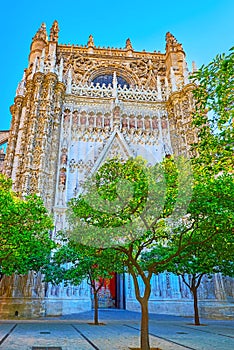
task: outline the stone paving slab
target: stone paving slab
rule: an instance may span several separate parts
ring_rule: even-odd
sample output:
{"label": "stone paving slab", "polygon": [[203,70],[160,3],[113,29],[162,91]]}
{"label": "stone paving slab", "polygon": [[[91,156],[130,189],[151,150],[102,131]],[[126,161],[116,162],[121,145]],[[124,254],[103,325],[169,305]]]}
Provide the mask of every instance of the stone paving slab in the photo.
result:
{"label": "stone paving slab", "polygon": [[[100,310],[100,320],[104,325],[96,326],[88,323],[93,322],[93,312],[63,316],[55,318],[46,318],[34,320],[22,320],[0,321],[0,350],[32,350],[33,347],[44,347],[50,349],[50,347],[59,347],[63,350],[127,350],[131,347],[139,347],[140,314],[135,312],[130,312],[123,310]],[[234,350],[234,321],[225,321],[201,320],[206,325],[197,327],[191,324],[192,320],[188,318],[164,315],[156,315],[150,314],[150,343],[152,347],[157,347],[163,350]]]}
{"label": "stone paving slab", "polygon": [[93,350],[93,348],[86,340],[82,338],[80,334],[76,332],[72,326],[67,324],[46,324],[48,323],[43,324],[39,323],[35,324],[31,323],[22,323],[18,324],[13,333],[10,334],[0,347],[0,349],[9,350],[32,350],[32,347],[60,347],[64,350],[79,349],[89,350]]}
{"label": "stone paving slab", "polygon": [[3,324],[0,324],[0,340],[11,330],[12,326],[12,324],[5,323],[1,323]]}
{"label": "stone paving slab", "polygon": [[[131,328],[125,325],[119,325],[116,328],[116,324],[111,324],[103,326],[90,326],[90,328],[86,327],[83,323],[82,325],[78,326],[81,331],[86,336],[101,350],[127,350],[131,347],[139,347],[139,330]],[[152,347],[159,347],[163,349],[170,350],[184,350],[185,348],[174,344],[170,344],[170,343],[164,340],[154,337],[150,336],[150,343]],[[95,327],[95,331],[93,331],[93,327]]]}

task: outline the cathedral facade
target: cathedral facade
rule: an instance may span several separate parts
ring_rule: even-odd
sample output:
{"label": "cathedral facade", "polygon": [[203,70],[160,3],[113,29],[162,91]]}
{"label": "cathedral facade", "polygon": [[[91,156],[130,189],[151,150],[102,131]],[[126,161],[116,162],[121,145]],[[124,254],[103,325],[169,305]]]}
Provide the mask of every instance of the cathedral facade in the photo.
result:
{"label": "cathedral facade", "polygon": [[[56,228],[53,234],[65,227],[65,216],[68,200],[78,195],[86,178],[108,159],[117,156],[123,158],[141,156],[153,164],[172,154],[189,156],[189,149],[196,137],[191,125],[191,115],[194,105],[192,92],[194,85],[189,82],[189,73],[183,48],[172,34],[166,33],[166,48],[164,53],[156,52],[135,51],[129,38],[123,48],[102,48],[95,46],[93,36],[89,36],[87,44],[83,46],[58,44],[59,27],[56,20],[52,25],[48,38],[45,24],[43,24],[32,39],[28,65],[18,86],[13,106],[11,106],[12,120],[4,166],[4,173],[13,179],[14,190],[23,194],[38,193],[42,197],[47,208],[53,214]],[[57,315],[91,309],[90,290],[85,282],[78,286],[52,286],[41,283],[40,276],[31,275],[25,280],[15,277],[11,281],[15,288],[8,288],[9,280],[3,279],[0,290],[2,314],[8,310],[20,309],[21,315]],[[149,311],[182,315],[192,314],[192,297],[178,277],[166,273],[153,277]],[[214,310],[213,306],[224,304],[227,298],[233,298],[230,281],[226,280],[226,288],[222,276],[214,276],[213,281],[203,285],[199,296],[205,301],[210,300],[210,308],[204,303],[203,314],[207,315]],[[118,298],[117,307],[126,307],[130,310],[136,310],[137,306],[130,277],[117,277],[114,298]]]}

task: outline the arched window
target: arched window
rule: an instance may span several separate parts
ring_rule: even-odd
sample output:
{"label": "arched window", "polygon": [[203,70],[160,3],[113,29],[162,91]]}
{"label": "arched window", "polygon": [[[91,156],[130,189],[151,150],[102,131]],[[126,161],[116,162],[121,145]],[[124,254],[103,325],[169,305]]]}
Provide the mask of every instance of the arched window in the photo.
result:
{"label": "arched window", "polygon": [[[111,74],[104,74],[106,75],[102,75],[98,76],[92,80],[92,81],[95,86],[98,82],[100,85],[105,84],[106,86],[110,84],[112,87],[113,85],[113,75]],[[125,84],[129,89],[129,83],[127,83],[125,79],[120,76],[117,75],[117,84],[121,86],[123,88]]]}

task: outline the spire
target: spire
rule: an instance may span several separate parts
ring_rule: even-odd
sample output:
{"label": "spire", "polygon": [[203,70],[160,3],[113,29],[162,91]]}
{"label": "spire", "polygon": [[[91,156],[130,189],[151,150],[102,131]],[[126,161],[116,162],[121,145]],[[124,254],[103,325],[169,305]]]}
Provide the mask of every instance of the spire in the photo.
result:
{"label": "spire", "polygon": [[35,60],[37,56],[38,58],[39,59],[42,55],[42,50],[46,47],[48,39],[47,36],[46,26],[45,23],[42,23],[41,26],[36,33],[32,40],[32,42],[30,46],[29,63],[29,67],[33,65],[34,65],[34,68],[38,68],[35,65]]}
{"label": "spire", "polygon": [[35,57],[34,64],[33,62],[32,75],[33,78],[33,75],[37,72],[39,67],[37,66],[39,66],[38,62],[39,64],[38,60],[39,62],[38,57]]}
{"label": "spire", "polygon": [[178,42],[176,38],[169,32],[167,32],[166,35],[166,43],[169,44],[175,45],[173,44],[178,44]]}
{"label": "spire", "polygon": [[198,70],[197,67],[196,62],[194,61],[192,61],[192,73],[196,72]]}
{"label": "spire", "polygon": [[25,79],[26,75],[24,70],[24,73],[22,79],[19,83],[16,91],[16,96],[23,96],[25,91],[25,87],[26,83],[25,84]]}
{"label": "spire", "polygon": [[40,40],[42,40],[47,41],[47,37],[46,26],[44,22],[43,22],[33,38],[33,41]]}
{"label": "spire", "polygon": [[113,86],[113,90],[112,95],[115,99],[115,102],[118,102],[118,89],[117,91],[118,82],[116,74],[116,73],[114,70],[113,77],[113,82],[112,80]]}
{"label": "spire", "polygon": [[92,48],[96,45],[94,45],[94,40],[92,35],[90,33],[87,45],[90,49],[91,46]]}
{"label": "spire", "polygon": [[43,73],[44,71],[44,67],[45,53],[45,49],[43,49],[41,55],[40,62],[39,71]]}
{"label": "spire", "polygon": [[162,95],[161,84],[159,74],[157,77],[157,85],[158,99],[161,100],[162,100]]}
{"label": "spire", "polygon": [[172,92],[175,92],[177,90],[176,79],[174,71],[174,69],[172,66],[170,69],[170,74],[171,84]]}
{"label": "spire", "polygon": [[58,42],[58,38],[59,28],[57,20],[56,19],[53,23],[53,24],[50,30],[50,41],[57,42]]}
{"label": "spire", "polygon": [[128,50],[133,50],[132,43],[131,45],[131,40],[129,38],[126,40],[125,49]]}
{"label": "spire", "polygon": [[59,81],[62,82],[63,80],[63,57],[61,57],[59,68]]}
{"label": "spire", "polygon": [[184,82],[185,85],[189,84],[189,74],[187,65],[186,61],[183,61],[183,68]]}
{"label": "spire", "polygon": [[52,48],[52,50],[50,56],[50,72],[53,72],[54,74],[56,67],[56,52],[55,48]]}
{"label": "spire", "polygon": [[167,77],[165,77],[165,88],[166,96],[168,99],[169,93],[169,86]]}
{"label": "spire", "polygon": [[[183,50],[182,45],[179,43],[178,42],[176,38],[169,32],[167,32],[166,35],[166,50],[170,49],[171,48],[176,47],[178,51],[179,50]],[[172,51],[174,50],[170,50],[168,51]]]}
{"label": "spire", "polygon": [[66,92],[67,94],[71,94],[72,82],[72,68],[70,67],[67,73],[67,87]]}

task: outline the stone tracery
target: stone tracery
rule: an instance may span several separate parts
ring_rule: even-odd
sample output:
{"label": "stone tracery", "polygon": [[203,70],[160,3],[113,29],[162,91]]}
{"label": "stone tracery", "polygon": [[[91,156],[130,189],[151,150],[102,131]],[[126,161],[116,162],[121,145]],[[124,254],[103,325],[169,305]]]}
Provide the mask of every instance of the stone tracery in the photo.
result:
{"label": "stone tracery", "polygon": [[[91,35],[86,46],[64,45],[58,44],[59,25],[56,20],[51,27],[49,41],[44,23],[34,37],[31,45],[28,66],[17,90],[14,104],[11,108],[12,118],[12,126],[5,163],[5,173],[13,178],[15,190],[25,193],[35,192],[40,193],[47,207],[54,215],[56,228],[53,235],[56,239],[56,232],[66,227],[66,202],[72,197],[78,195],[87,176],[96,169],[109,157],[119,156],[123,158],[140,155],[153,164],[169,154],[189,154],[189,149],[197,135],[191,127],[191,114],[194,109],[192,91],[193,85],[188,83],[188,74],[183,48],[171,33],[166,34],[166,53],[134,51],[131,41],[127,39],[125,49],[97,48]],[[42,288],[40,278],[25,283],[28,296],[41,296],[46,288],[46,306],[47,314],[70,312],[73,304],[87,310],[90,306],[87,284],[83,283],[79,288],[61,285],[56,287],[48,286]],[[154,277],[152,283],[151,310],[155,310],[159,300],[166,300],[172,302],[180,300],[185,301],[191,299],[189,292],[176,276],[161,274]],[[224,285],[220,276],[216,276],[212,293],[221,299],[225,298]],[[135,304],[132,280],[128,275],[126,285],[128,298],[126,303],[133,308]],[[113,84],[103,85],[91,83],[97,76],[113,74]],[[12,296],[13,290],[5,290],[5,281],[1,287],[6,296]],[[118,76],[123,78],[130,86],[118,85]],[[208,292],[204,285],[200,295],[207,298]],[[228,292],[231,296],[231,282],[227,279]],[[52,307],[56,304],[58,309]]]}

